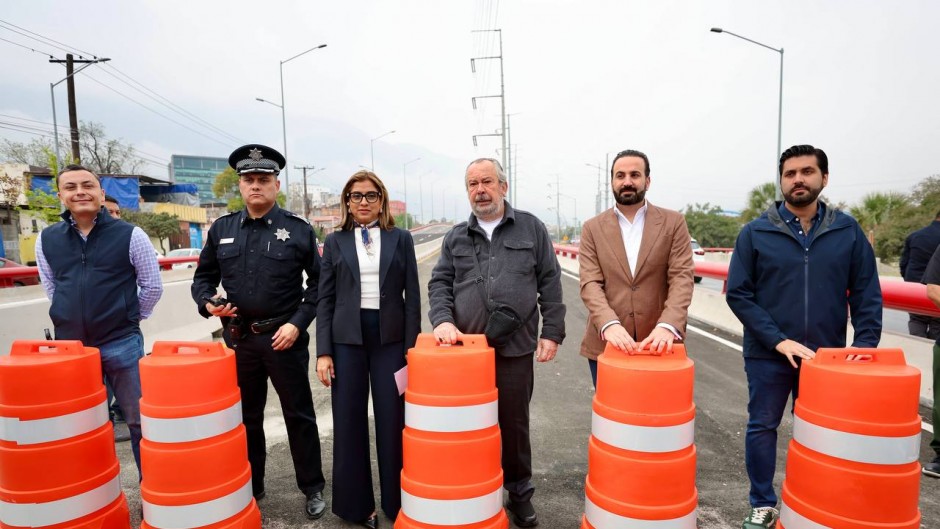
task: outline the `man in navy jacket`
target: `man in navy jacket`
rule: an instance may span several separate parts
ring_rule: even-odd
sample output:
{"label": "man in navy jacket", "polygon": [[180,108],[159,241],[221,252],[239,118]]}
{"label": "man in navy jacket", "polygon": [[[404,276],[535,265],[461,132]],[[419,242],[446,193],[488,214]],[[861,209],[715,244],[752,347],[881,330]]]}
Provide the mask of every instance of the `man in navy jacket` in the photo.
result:
{"label": "man in navy jacket", "polygon": [[744,360],[749,389],[748,418],[745,443],[746,466],[751,483],[749,500],[752,508],[743,524],[744,529],[774,528],[779,515],[773,484],[776,461],[777,430],[790,394],[796,399],[798,392],[799,367],[804,359],[812,359],[819,347],[845,347],[849,309],[854,330],[853,347],[876,347],[880,339],[882,324],[882,299],[873,250],[857,221],[817,199],[828,182],[828,160],[824,152],[809,145],[799,145],[786,150],[779,161],[780,187],[785,200],[773,206],[743,228],[737,239],[729,270],[727,302],[744,327]]}
{"label": "man in navy jacket", "polygon": [[[900,260],[900,271],[903,278],[906,282],[921,282],[929,261],[940,244],[940,210],[933,221],[927,226],[911,233],[905,240]],[[929,338],[936,341],[940,339],[940,318],[911,313],[909,317],[909,333],[914,336]]]}

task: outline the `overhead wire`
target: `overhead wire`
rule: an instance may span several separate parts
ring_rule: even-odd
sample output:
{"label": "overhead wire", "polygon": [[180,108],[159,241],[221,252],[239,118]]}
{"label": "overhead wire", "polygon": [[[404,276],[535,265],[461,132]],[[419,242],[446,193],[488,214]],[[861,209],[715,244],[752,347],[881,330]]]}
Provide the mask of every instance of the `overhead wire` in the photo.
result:
{"label": "overhead wire", "polygon": [[[179,115],[203,128],[236,142],[247,143],[246,141],[235,136],[190,112],[110,64],[99,62],[98,66],[107,74]],[[4,20],[0,19],[0,29],[4,29],[68,53],[75,52],[97,58],[97,55],[77,48],[19,26]],[[170,121],[191,131],[213,140],[219,141],[174,120],[170,119]],[[15,45],[52,57],[52,54],[39,51],[9,40],[0,38],[0,39]],[[143,104],[110,87],[107,87],[116,93],[146,108]],[[122,79],[107,69],[113,70],[128,81]],[[227,145],[230,142],[218,142]],[[89,78],[102,83],[89,76]],[[130,84],[135,83],[137,87]]]}
{"label": "overhead wire", "polygon": [[[99,65],[104,72],[112,77],[152,99],[174,112],[188,119],[193,120],[213,130],[234,141],[244,143],[249,143],[212,124],[166,98],[112,65],[106,63]],[[113,70],[136,85],[136,87],[107,70]]]}
{"label": "overhead wire", "polygon": [[230,143],[210,136],[177,121],[170,117],[163,114],[158,111],[153,109],[129,96],[117,90],[103,82],[95,78],[83,71],[82,74],[88,79],[115,93],[145,109],[177,125],[205,138],[225,146],[230,146]]}
{"label": "overhead wire", "polygon": [[51,53],[40,51],[22,44],[6,39],[0,37],[0,40],[28,50],[33,52],[42,54],[47,56],[51,58],[53,56]]}

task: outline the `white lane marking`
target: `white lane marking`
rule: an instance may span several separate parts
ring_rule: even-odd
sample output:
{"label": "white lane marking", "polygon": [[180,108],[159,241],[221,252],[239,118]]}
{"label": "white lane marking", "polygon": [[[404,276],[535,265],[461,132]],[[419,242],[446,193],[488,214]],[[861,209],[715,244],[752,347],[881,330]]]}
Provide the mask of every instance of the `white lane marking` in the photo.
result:
{"label": "white lane marking", "polygon": [[[711,339],[727,347],[743,352],[743,348],[739,345],[691,325],[687,325],[688,330]],[[922,430],[926,431],[932,434],[934,430],[933,426],[923,421],[921,423]]]}
{"label": "white lane marking", "polygon": [[579,275],[573,273],[563,269],[562,271],[561,269],[561,273],[566,276],[577,281],[581,281]]}

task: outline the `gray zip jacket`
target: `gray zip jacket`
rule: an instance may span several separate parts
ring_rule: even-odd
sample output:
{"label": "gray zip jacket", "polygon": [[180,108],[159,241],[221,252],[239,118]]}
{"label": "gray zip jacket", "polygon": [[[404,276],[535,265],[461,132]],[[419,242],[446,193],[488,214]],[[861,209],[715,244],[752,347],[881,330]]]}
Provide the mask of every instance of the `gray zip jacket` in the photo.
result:
{"label": "gray zip jacket", "polygon": [[[482,334],[488,318],[488,310],[478,283],[481,278],[492,305],[508,305],[523,318],[530,316],[525,325],[510,338],[504,346],[497,348],[497,354],[509,357],[523,356],[535,352],[538,336],[561,344],[565,336],[565,320],[566,308],[563,302],[560,278],[561,272],[547,229],[539,219],[527,212],[513,209],[506,200],[504,216],[489,240],[473,214],[467,222],[458,223],[445,235],[439,260],[434,269],[428,286],[430,323],[435,327],[444,322],[451,322],[464,334]],[[543,320],[541,335],[538,334],[539,313],[537,303]],[[481,266],[478,270],[474,252]]]}

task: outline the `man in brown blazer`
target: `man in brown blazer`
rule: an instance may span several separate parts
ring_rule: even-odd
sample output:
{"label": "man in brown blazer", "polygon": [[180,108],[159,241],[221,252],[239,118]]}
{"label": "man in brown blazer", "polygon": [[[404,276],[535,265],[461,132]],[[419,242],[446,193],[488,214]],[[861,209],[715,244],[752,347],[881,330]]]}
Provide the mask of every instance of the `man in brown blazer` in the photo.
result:
{"label": "man in brown blazer", "polygon": [[581,347],[581,355],[588,358],[593,380],[596,387],[597,367],[596,359],[608,342],[626,352],[634,352],[647,347],[658,352],[671,351],[674,340],[682,340],[686,332],[687,312],[693,293],[693,265],[690,235],[684,217],[678,212],[654,206],[645,200],[645,195],[650,186],[650,165],[646,155],[636,150],[625,150],[616,155],[611,170],[611,186],[616,206],[585,222],[582,232],[579,256],[581,297],[590,314]]}

